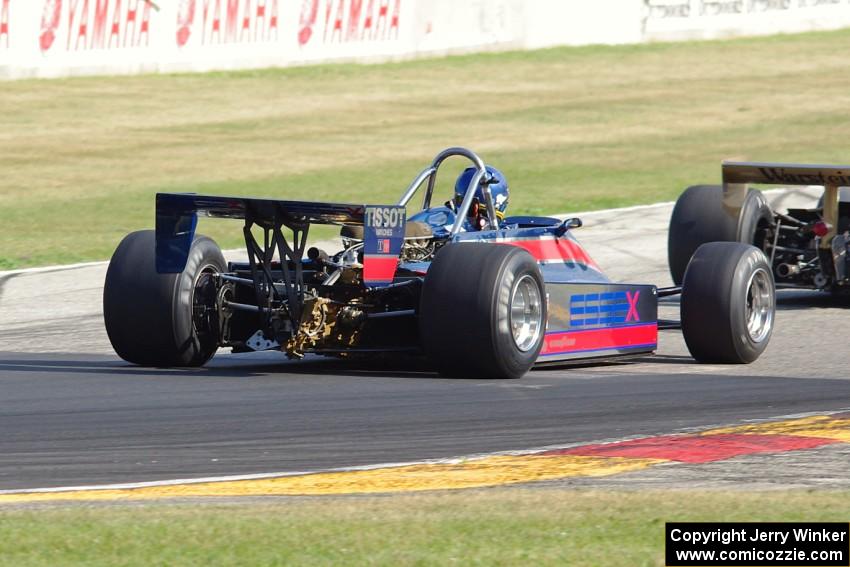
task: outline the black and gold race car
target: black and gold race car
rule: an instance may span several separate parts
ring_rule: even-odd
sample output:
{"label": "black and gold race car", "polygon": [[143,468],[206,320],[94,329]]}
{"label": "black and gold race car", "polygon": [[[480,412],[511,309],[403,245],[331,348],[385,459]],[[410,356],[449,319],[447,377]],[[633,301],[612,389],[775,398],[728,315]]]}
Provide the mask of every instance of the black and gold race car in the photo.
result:
{"label": "black and gold race car", "polygon": [[[843,295],[850,293],[850,266],[848,262],[850,235],[850,166],[773,163],[723,162],[722,167],[722,185],[699,185],[688,188],[678,199],[673,211],[668,234],[668,257],[671,275],[676,284],[682,283],[690,257],[703,243],[721,241],[739,242],[753,245],[763,251],[770,263],[777,287],[821,290]],[[810,208],[793,208],[782,211],[773,210],[762,192],[749,185],[792,186],[822,186],[823,193],[816,205]]]}

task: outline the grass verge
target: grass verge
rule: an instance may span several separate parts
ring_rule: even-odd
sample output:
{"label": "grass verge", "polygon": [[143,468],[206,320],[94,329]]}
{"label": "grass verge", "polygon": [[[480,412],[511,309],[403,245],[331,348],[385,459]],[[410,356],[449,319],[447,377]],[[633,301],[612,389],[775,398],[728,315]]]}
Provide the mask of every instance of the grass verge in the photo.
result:
{"label": "grass verge", "polygon": [[846,521],[850,514],[850,493],[821,491],[757,492],[599,492],[595,491],[499,489],[481,491],[360,498],[291,499],[247,504],[166,505],[0,510],[0,564],[21,566],[40,565],[312,565],[335,564],[364,565],[591,565],[622,566],[662,565],[665,521]]}
{"label": "grass verge", "polygon": [[[511,183],[513,213],[546,213],[672,200],[688,183],[718,181],[720,159],[847,161],[850,92],[845,79],[850,30],[712,42],[571,48],[465,56],[372,66],[338,65],[244,72],[3,82],[0,99],[0,269],[107,258],[126,232],[153,225],[153,194],[160,190],[359,202],[392,202],[436,152],[449,145],[468,145],[506,173]],[[200,227],[227,247],[239,245],[239,229],[229,222]]]}

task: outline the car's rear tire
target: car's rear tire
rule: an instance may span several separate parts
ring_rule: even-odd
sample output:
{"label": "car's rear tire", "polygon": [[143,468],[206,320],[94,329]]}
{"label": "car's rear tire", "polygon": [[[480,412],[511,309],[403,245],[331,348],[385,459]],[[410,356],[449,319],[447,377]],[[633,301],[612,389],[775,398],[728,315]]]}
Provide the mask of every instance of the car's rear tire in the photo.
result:
{"label": "car's rear tire", "polygon": [[755,189],[749,189],[746,196],[738,221],[737,234],[737,241],[746,244],[752,245],[766,253],[768,243],[766,239],[770,237],[772,232],[770,229],[774,226],[774,213],[766,199],[763,192]]}
{"label": "car's rear tire", "polygon": [[155,233],[151,230],[132,232],[122,240],[112,257],[108,268],[104,287],[103,306],[106,330],[113,348],[122,359],[138,365],[164,367],[200,366],[212,357],[218,346],[217,329],[199,329],[194,315],[196,283],[206,274],[226,271],[226,263],[219,247],[214,241],[204,236],[197,236],[192,244],[184,271],[178,274],[158,274],[155,265]]}
{"label": "car's rear tire", "polygon": [[681,285],[689,261],[699,246],[708,242],[722,241],[747,243],[764,250],[764,240],[767,229],[773,222],[773,213],[761,191],[750,189],[747,193],[738,217],[723,207],[723,191],[721,185],[700,185],[690,187],[678,198],[672,214],[668,234],[668,262],[672,279],[676,285]]}
{"label": "car's rear tire", "polygon": [[420,301],[419,328],[423,350],[440,373],[444,376],[466,378],[519,378],[529,370],[536,360],[542,348],[547,318],[545,286],[538,264],[528,252],[510,245],[459,243],[444,246],[437,254],[427,273]]}
{"label": "car's rear tire", "polygon": [[732,242],[711,242],[699,247],[690,262],[684,276],[681,298],[681,311],[682,331],[689,351],[697,361],[708,363],[749,363],[755,361],[766,348],[771,336],[775,319],[775,287],[769,262],[762,251],[751,245]]}

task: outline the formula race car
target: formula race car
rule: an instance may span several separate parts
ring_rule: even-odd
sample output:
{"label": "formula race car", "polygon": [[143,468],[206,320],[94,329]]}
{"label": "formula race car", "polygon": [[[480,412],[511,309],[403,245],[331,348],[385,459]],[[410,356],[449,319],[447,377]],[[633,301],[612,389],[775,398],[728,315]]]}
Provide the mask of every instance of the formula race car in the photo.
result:
{"label": "formula race car", "polygon": [[[850,166],[723,162],[722,167],[722,185],[702,185],[690,187],[679,197],[673,211],[668,234],[668,257],[671,274],[675,283],[682,283],[691,255],[704,243],[716,241],[740,242],[756,246],[768,256],[777,287],[822,290],[844,295],[850,293],[850,267],[847,262],[850,245],[850,188]],[[760,191],[750,188],[748,184],[764,184],[790,186],[824,186],[824,193],[815,207],[773,211]]]}
{"label": "formula race car", "polygon": [[[345,357],[383,353],[424,354],[441,374],[454,377],[509,378],[523,376],[533,365],[640,355],[655,352],[659,328],[681,328],[691,354],[701,362],[746,363],[757,359],[768,343],[774,323],[774,288],[769,262],[758,248],[737,242],[708,243],[698,248],[688,263],[682,287],[662,289],[649,285],[611,283],[573,236],[581,220],[505,215],[509,196],[505,177],[470,150],[450,147],[416,177],[396,205],[359,205],[181,194],[157,194],[155,231],[132,232],[121,241],[110,262],[104,289],[104,318],[109,337],[118,355],[132,363],[149,366],[199,366],[223,346],[238,352],[278,350],[295,359],[311,354]],[[198,215],[241,220],[249,260],[227,263],[213,240],[194,234]],[[443,204],[432,204],[437,174],[443,161],[457,155],[473,162],[456,181],[454,197]],[[311,224],[341,224],[342,250],[332,255],[315,247],[305,250]],[[658,297],[681,293],[681,322],[657,320]],[[410,200],[424,186],[423,205],[408,218]]]}

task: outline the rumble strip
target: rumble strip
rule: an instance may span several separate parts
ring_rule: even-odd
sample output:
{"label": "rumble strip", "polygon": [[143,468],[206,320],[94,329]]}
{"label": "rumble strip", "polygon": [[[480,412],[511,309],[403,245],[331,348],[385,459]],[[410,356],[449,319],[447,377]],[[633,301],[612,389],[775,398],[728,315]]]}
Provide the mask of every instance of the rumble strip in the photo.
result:
{"label": "rumble strip", "polygon": [[54,501],[131,501],[194,497],[225,497],[279,495],[320,495],[386,493],[473,488],[570,478],[608,476],[643,469],[665,463],[706,463],[760,453],[775,453],[811,449],[837,443],[850,443],[850,413],[830,415],[816,415],[687,433],[630,439],[621,441],[519,452],[503,453],[427,462],[382,465],[308,473],[288,473],[142,483],[131,485],[116,485],[13,491],[0,491],[0,504]]}

